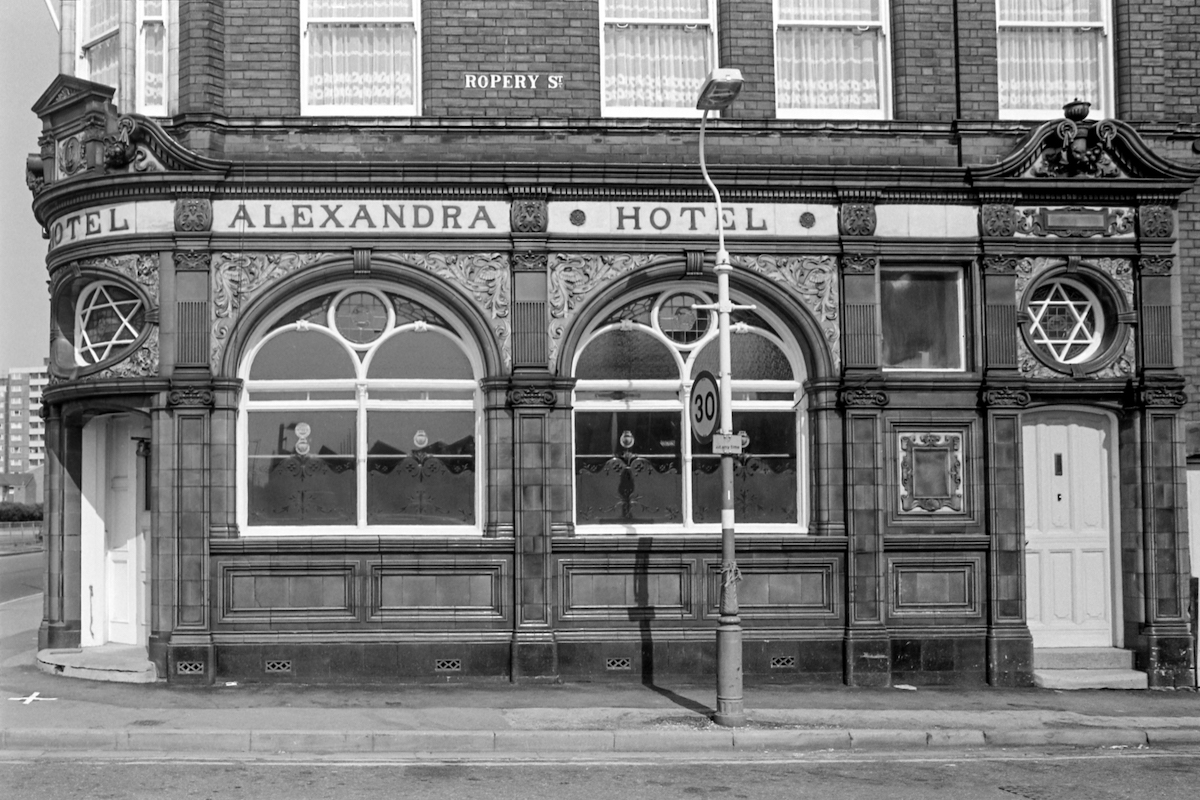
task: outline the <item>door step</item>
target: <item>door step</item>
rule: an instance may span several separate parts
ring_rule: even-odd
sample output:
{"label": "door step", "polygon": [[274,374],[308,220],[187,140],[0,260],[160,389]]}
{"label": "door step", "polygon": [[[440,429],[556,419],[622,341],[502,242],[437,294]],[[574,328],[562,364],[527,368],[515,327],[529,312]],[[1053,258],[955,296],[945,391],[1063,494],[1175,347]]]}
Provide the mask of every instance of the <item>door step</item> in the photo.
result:
{"label": "door step", "polygon": [[134,645],[107,644],[93,647],[62,649],[44,649],[37,653],[37,666],[41,671],[51,674],[96,681],[131,683],[152,683],[158,681],[157,671],[153,663],[148,659],[147,648]]}
{"label": "door step", "polygon": [[1043,688],[1065,690],[1088,689],[1148,689],[1148,679],[1145,673],[1133,669],[1133,653],[1127,650],[1112,648],[1040,648],[1034,650],[1034,684]]}

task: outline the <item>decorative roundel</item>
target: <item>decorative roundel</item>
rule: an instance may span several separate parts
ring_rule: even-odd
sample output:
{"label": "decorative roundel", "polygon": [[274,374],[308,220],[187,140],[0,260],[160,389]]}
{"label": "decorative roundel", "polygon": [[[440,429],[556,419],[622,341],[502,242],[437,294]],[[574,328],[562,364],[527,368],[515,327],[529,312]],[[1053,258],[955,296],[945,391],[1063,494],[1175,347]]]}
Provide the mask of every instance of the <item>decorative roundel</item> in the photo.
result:
{"label": "decorative roundel", "polygon": [[80,295],[76,305],[76,359],[81,366],[89,366],[103,362],[137,342],[145,327],[145,307],[141,298],[133,292],[117,284],[105,281],[97,281],[86,287]]}
{"label": "decorative roundel", "polygon": [[346,339],[355,344],[366,344],[378,338],[388,326],[388,309],[383,299],[372,292],[356,291],[346,295],[338,301],[334,316],[337,329]]}
{"label": "decorative roundel", "polygon": [[707,310],[698,310],[693,307],[709,301],[690,293],[677,293],[666,296],[659,304],[657,312],[657,324],[662,333],[678,344],[687,345],[697,342],[705,336],[711,323],[711,316]]}

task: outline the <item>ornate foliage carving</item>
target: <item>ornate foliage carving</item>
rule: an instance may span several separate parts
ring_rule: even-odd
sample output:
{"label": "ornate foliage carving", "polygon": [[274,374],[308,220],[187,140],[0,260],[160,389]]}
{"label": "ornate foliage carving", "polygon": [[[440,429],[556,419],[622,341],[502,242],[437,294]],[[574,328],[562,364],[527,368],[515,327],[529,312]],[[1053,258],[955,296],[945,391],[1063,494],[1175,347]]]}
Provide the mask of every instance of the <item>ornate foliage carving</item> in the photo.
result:
{"label": "ornate foliage carving", "polygon": [[45,188],[44,169],[44,163],[41,156],[33,155],[29,155],[26,161],[26,186],[35,196]]}
{"label": "ornate foliage carving", "polygon": [[545,200],[513,200],[511,207],[511,222],[513,231],[522,233],[531,232],[546,232],[548,222],[548,207]]}
{"label": "ornate foliage carving", "polygon": [[143,286],[153,302],[157,304],[159,293],[159,257],[154,254],[128,254],[80,261],[77,265],[79,269],[90,269],[116,272]]}
{"label": "ornate foliage carving", "polygon": [[1131,208],[1107,208],[1093,209],[1082,207],[1061,208],[1026,208],[1017,213],[1017,225],[1020,232],[1036,236],[1055,236],[1069,238],[1084,238],[1097,235],[1112,236],[1128,233],[1133,229],[1134,213]]}
{"label": "ornate foliage carving", "polygon": [[159,361],[159,334],[157,326],[151,328],[141,347],[122,360],[104,369],[86,376],[83,380],[96,380],[114,378],[127,378],[154,377],[158,375]]}
{"label": "ornate foliage carving", "polygon": [[986,406],[1005,407],[1025,407],[1030,403],[1031,398],[1028,392],[1022,389],[1006,387],[985,390],[983,394],[983,401]]}
{"label": "ornate foliage carving", "polygon": [[178,251],[174,253],[174,263],[176,271],[206,271],[210,268],[211,256],[207,251]]}
{"label": "ornate foliage carving", "polygon": [[137,148],[132,139],[132,135],[136,127],[136,122],[131,117],[123,116],[118,120],[116,133],[103,138],[103,154],[105,166],[110,169],[115,170],[124,168],[134,160]]}
{"label": "ornate foliage carving", "polygon": [[1013,274],[1017,272],[1021,259],[1011,256],[986,256],[983,260],[983,267],[985,272],[997,274]]}
{"label": "ornate foliage carving", "polygon": [[1108,120],[1081,128],[1076,123],[1068,119],[1062,119],[1055,129],[1058,143],[1050,143],[1031,167],[1030,174],[1035,177],[1066,178],[1112,178],[1121,177],[1122,173],[1113,158],[1112,142],[1117,130]]}
{"label": "ornate foliage carving", "polygon": [[82,133],[67,137],[58,144],[57,164],[59,174],[63,177],[70,177],[86,169],[86,157]]}
{"label": "ornate foliage carving", "polygon": [[514,253],[512,257],[512,262],[513,270],[519,272],[544,272],[546,268],[548,258],[546,253],[540,252],[525,251],[518,253]]}
{"label": "ornate foliage carving", "polygon": [[766,254],[755,256],[733,256],[733,265],[754,271],[787,288],[796,294],[814,315],[821,328],[835,366],[840,366],[839,281],[836,260],[833,256],[796,256],[790,257]]}
{"label": "ornate foliage carving", "polygon": [[878,265],[878,257],[858,254],[845,254],[842,259],[843,266],[847,271],[859,273],[874,273]]}
{"label": "ornate foliage carving", "polygon": [[1138,212],[1140,236],[1147,238],[1170,238],[1173,233],[1173,214],[1170,207],[1158,205],[1141,206]]}
{"label": "ornate foliage carving", "polygon": [[1009,204],[984,204],[982,210],[982,223],[984,236],[993,237],[1012,237],[1016,231],[1016,213],[1014,207]]}
{"label": "ornate foliage carving", "polygon": [[213,402],[213,394],[211,390],[196,386],[185,386],[172,389],[168,395],[168,404],[173,407],[204,407],[211,406]]}
{"label": "ornate foliage carving", "polygon": [[555,359],[568,323],[583,302],[605,284],[625,274],[663,260],[664,256],[651,254],[606,254],[554,253],[549,256],[549,284],[548,288],[550,312],[549,332],[550,344],[549,357],[551,361]]}
{"label": "ornate foliage carving", "polygon": [[553,390],[529,386],[510,389],[507,393],[507,401],[509,406],[536,407],[553,407],[556,403],[556,395]]}
{"label": "ornate foliage carving", "polygon": [[1141,404],[1150,407],[1168,407],[1179,408],[1185,405],[1187,401],[1187,395],[1180,389],[1173,387],[1146,387],[1141,390]]}
{"label": "ornate foliage carving", "polygon": [[396,254],[405,262],[429,271],[465,290],[490,319],[506,365],[511,365],[511,331],[510,304],[511,297],[509,263],[506,254],[496,253],[452,253],[431,252],[427,253],[406,253]]}
{"label": "ornate foliage carving", "polygon": [[1142,256],[1139,263],[1141,273],[1147,275],[1170,275],[1174,268],[1174,258],[1171,256]]}
{"label": "ornate foliage carving", "polygon": [[843,405],[849,407],[882,407],[887,405],[889,401],[888,395],[882,391],[859,387],[841,391],[839,398]]}
{"label": "ornate foliage carving", "polygon": [[842,234],[850,236],[870,236],[875,233],[876,223],[876,215],[874,203],[843,203],[840,207],[839,220]]}
{"label": "ornate foliage carving", "polygon": [[174,217],[175,230],[182,232],[201,232],[211,230],[212,220],[212,206],[211,201],[205,198],[181,198],[176,201]]}
{"label": "ornate foliage carving", "polygon": [[942,512],[962,512],[964,508],[962,434],[955,432],[903,432],[899,434],[900,510],[903,514],[932,514]]}
{"label": "ornate foliage carving", "polygon": [[211,261],[213,336],[211,357],[214,368],[218,363],[225,341],[239,314],[243,305],[270,284],[300,269],[311,265],[327,257],[328,253],[297,253],[227,252],[215,254]]}

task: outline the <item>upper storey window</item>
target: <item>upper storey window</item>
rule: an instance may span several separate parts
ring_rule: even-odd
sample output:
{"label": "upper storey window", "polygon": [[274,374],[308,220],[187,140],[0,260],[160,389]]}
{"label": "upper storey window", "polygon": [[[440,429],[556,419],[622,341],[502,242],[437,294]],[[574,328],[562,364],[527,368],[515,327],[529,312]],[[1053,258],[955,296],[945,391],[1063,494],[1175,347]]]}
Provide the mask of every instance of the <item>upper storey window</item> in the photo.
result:
{"label": "upper storey window", "polygon": [[1112,71],[1110,3],[1106,0],[998,0],[998,56],[1000,117],[1008,119],[1043,119],[1062,116],[1062,106],[1076,98],[1090,102],[1092,118],[1110,116],[1112,109],[1111,75]]}
{"label": "upper storey window", "polygon": [[413,0],[301,0],[301,26],[302,112],[309,115],[358,115],[415,116],[419,114],[419,4]]}
{"label": "upper storey window", "polygon": [[712,0],[601,0],[603,112],[607,116],[700,116],[694,105],[707,73],[715,66],[715,14]]}
{"label": "upper storey window", "polygon": [[815,117],[832,118],[883,119],[889,115],[889,92],[886,0],[775,0],[777,114],[785,118]]}
{"label": "upper storey window", "polygon": [[[78,58],[76,72],[79,77],[116,88],[115,103],[124,110],[129,107],[124,99],[132,100],[132,110],[151,116],[169,115],[170,77],[170,12],[173,4],[165,0],[80,0],[77,13],[76,32]],[[135,81],[132,87],[124,85],[129,75]],[[123,46],[123,41],[133,41],[134,47]]]}

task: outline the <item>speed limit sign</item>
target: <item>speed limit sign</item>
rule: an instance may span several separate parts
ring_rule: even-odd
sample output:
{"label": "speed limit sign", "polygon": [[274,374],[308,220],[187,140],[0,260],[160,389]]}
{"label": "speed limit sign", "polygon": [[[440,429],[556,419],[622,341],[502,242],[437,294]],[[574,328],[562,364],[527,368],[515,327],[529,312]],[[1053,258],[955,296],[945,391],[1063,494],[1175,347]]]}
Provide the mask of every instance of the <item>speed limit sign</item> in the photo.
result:
{"label": "speed limit sign", "polygon": [[698,443],[705,444],[711,440],[720,418],[720,396],[716,379],[710,372],[704,371],[698,375],[692,386],[689,411],[693,435]]}

